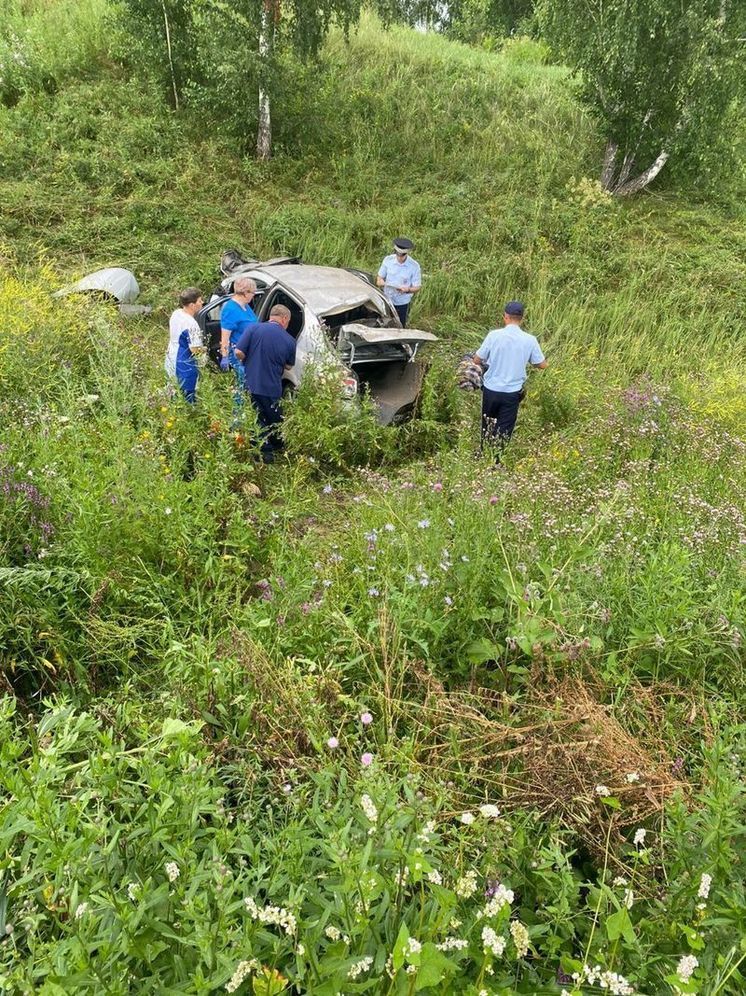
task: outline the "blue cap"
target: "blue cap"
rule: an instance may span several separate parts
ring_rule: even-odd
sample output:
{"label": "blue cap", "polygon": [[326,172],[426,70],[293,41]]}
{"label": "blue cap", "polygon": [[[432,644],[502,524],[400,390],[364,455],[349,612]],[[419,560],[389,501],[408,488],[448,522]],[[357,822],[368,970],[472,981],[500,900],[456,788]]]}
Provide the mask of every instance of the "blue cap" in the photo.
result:
{"label": "blue cap", "polygon": [[504,313],[512,316],[521,317],[524,315],[525,309],[525,305],[520,301],[514,300],[508,302],[505,306]]}

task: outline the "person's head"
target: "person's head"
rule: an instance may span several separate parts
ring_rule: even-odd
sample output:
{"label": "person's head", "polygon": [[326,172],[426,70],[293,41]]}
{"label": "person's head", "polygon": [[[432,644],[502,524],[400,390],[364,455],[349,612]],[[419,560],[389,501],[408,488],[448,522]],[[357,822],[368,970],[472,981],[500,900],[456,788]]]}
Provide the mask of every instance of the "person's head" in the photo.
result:
{"label": "person's head", "polygon": [[291,318],[291,312],[286,306],[279,304],[272,306],[269,316],[269,320],[280,324],[283,328],[287,329],[289,323]]}
{"label": "person's head", "polygon": [[188,287],[179,294],[179,304],[183,311],[192,316],[202,307],[204,303],[201,291],[195,287]]}
{"label": "person's head", "polygon": [[393,245],[394,250],[397,256],[401,260],[405,260],[414,247],[413,242],[409,239],[405,237],[399,237],[394,240]]}
{"label": "person's head", "polygon": [[505,324],[514,324],[521,325],[525,314],[525,305],[520,301],[515,300],[507,303],[504,309],[504,320]]}
{"label": "person's head", "polygon": [[234,283],[234,295],[249,301],[254,297],[257,289],[255,281],[251,278],[247,277],[239,277]]}

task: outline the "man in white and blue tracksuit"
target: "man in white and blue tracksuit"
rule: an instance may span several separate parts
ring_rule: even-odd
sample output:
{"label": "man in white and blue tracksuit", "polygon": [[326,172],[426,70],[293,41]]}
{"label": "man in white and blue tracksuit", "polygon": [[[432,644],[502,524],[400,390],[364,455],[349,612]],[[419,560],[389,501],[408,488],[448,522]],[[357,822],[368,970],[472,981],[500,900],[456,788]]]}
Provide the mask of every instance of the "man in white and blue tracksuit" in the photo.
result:
{"label": "man in white and blue tracksuit", "polygon": [[168,376],[176,380],[184,398],[190,404],[195,404],[199,369],[204,360],[205,352],[201,330],[194,316],[203,306],[203,297],[198,288],[190,287],[182,291],[179,297],[180,307],[171,314],[169,324],[169,342],[165,359],[165,368]]}
{"label": "man in white and blue tracksuit", "polygon": [[401,322],[402,327],[406,327],[409,309],[412,298],[421,289],[421,272],[419,264],[409,254],[414,247],[411,239],[400,237],[393,240],[394,253],[385,257],[379,269],[376,282],[377,286],[382,288],[384,294],[395,308]]}
{"label": "man in white and blue tracksuit", "polygon": [[483,369],[482,442],[487,441],[497,445],[497,461],[504,445],[510,439],[516,423],[519,405],[524,395],[523,387],[527,376],[527,365],[542,369],[547,368],[547,362],[536,338],[521,329],[526,307],[519,301],[509,301],[504,308],[504,328],[490,330],[474,356],[474,361]]}

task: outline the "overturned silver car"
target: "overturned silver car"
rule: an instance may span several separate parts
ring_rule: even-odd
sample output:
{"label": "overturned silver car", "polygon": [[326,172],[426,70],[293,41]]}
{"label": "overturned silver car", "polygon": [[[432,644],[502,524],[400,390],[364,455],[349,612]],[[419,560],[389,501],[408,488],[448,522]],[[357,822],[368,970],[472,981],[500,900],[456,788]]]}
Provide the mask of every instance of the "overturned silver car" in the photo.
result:
{"label": "overturned silver car", "polygon": [[371,276],[362,271],[304,264],[298,258],[286,257],[262,262],[244,259],[237,250],[228,250],[221,259],[222,282],[219,289],[196,317],[206,336],[210,355],[214,363],[219,361],[220,314],[238,276],[249,276],[256,282],[257,290],[252,306],[260,321],[266,320],[272,307],[279,303],[289,308],[291,319],[288,330],[297,342],[297,364],[286,374],[288,390],[298,386],[306,369],[338,371],[341,389],[350,397],[368,392],[377,407],[381,424],[392,424],[406,420],[413,414],[421,388],[425,369],[419,348],[438,339],[430,332],[402,328],[395,310],[375,284]]}

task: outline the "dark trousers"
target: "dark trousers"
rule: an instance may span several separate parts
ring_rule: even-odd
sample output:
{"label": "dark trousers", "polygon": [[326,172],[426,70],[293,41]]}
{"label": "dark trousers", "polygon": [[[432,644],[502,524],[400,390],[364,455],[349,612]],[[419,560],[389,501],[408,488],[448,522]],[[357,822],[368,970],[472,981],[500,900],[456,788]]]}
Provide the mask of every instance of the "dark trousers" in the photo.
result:
{"label": "dark trousers", "polygon": [[399,317],[402,327],[406,327],[409,308],[411,304],[407,303],[402,305],[393,305]]}
{"label": "dark trousers", "polygon": [[283,448],[283,441],[278,431],[283,419],[281,408],[281,399],[250,393],[251,402],[256,412],[260,430],[262,455],[272,455]]}
{"label": "dark trousers", "polygon": [[516,422],[520,403],[524,396],[523,390],[515,392],[496,392],[483,387],[482,416],[482,445],[486,443],[497,447],[499,456],[499,450],[505,445],[512,435]]}

